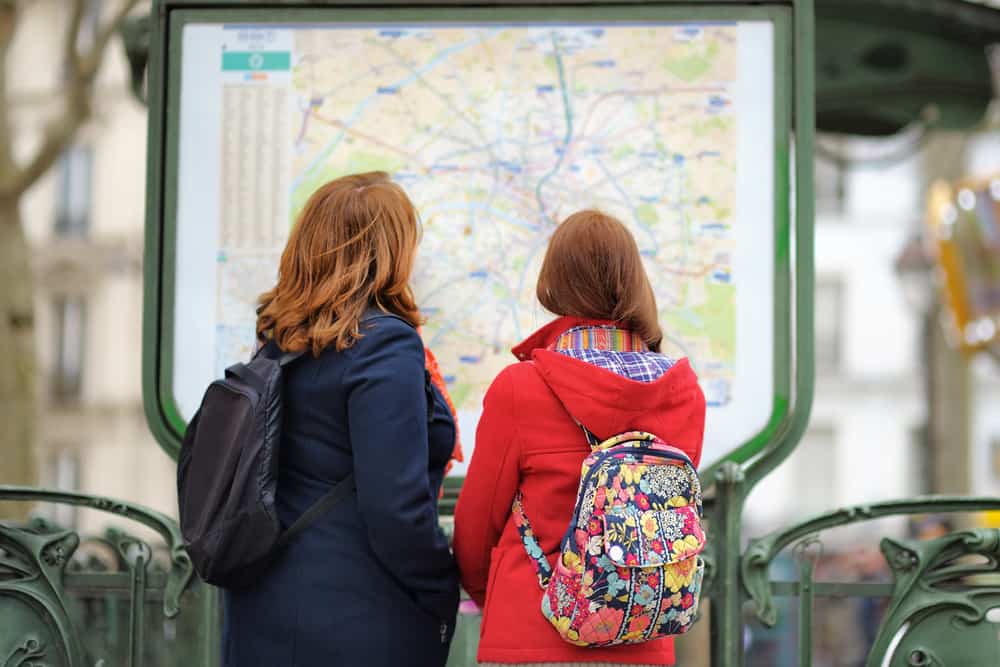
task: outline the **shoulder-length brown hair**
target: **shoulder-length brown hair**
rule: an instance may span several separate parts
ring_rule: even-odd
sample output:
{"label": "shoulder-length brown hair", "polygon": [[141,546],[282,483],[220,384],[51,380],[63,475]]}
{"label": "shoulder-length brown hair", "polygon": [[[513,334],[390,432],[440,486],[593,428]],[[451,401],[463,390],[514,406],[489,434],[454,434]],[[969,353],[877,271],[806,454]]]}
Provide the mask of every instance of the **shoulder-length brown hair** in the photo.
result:
{"label": "shoulder-length brown hair", "polygon": [[349,347],[361,336],[360,320],[367,308],[374,306],[400,316],[416,326],[421,322],[409,282],[420,234],[415,208],[403,190],[381,171],[338,178],[323,185],[309,198],[292,230],[281,258],[277,285],[260,296],[256,330],[261,342],[273,339],[284,352],[311,349],[314,356],[333,343],[338,351]]}
{"label": "shoulder-length brown hair", "polygon": [[656,301],[634,238],[627,228],[617,219],[596,210],[583,210],[571,215],[557,227],[549,243],[537,284],[537,298],[546,309],[557,315],[615,321],[640,335],[651,350],[659,352],[663,334],[658,322]]}

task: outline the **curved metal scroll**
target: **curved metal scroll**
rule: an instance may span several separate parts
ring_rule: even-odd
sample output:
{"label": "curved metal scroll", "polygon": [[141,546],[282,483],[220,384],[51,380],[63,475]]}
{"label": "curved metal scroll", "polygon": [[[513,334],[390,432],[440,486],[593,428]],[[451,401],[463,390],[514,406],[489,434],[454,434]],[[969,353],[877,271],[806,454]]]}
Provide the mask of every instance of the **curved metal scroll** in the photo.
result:
{"label": "curved metal scroll", "polygon": [[770,584],[769,569],[774,558],[787,546],[805,537],[832,528],[897,515],[932,513],[969,512],[1000,509],[1000,499],[942,496],[938,497],[891,501],[850,507],[821,515],[794,526],[751,540],[745,552],[741,563],[743,584],[755,606],[755,613],[762,623],[770,627],[776,623],[777,617]]}
{"label": "curved metal scroll", "polygon": [[[996,576],[1000,570],[1000,532],[996,529],[979,529],[954,533],[928,541],[898,541],[886,538],[881,541],[881,548],[894,577],[893,597],[867,662],[868,667],[975,665],[1000,665],[1000,643],[996,640],[1000,625],[1000,586]],[[968,555],[981,557],[969,560]]]}
{"label": "curved metal scroll", "polygon": [[43,664],[57,666],[73,666],[82,664],[82,649],[72,627],[72,623],[62,602],[62,570],[80,542],[75,532],[67,531],[44,534],[36,534],[0,525],[0,599],[7,598],[11,601],[0,609],[0,625],[3,629],[0,638],[5,640],[0,646],[0,657],[3,667],[21,667],[26,665]]}
{"label": "curved metal scroll", "polygon": [[[183,545],[183,539],[176,522],[166,515],[142,506],[108,498],[68,492],[17,486],[0,485],[0,500],[10,500],[32,502],[49,502],[86,507],[115,514],[142,524],[155,531],[163,538],[167,546],[170,564],[163,596],[163,611],[166,618],[173,618],[180,612],[179,598],[192,579],[194,572],[193,565]],[[68,543],[57,542],[42,548],[37,555],[41,558],[60,558],[60,569],[79,543],[79,538],[73,533],[65,533],[73,536],[74,541],[70,550]],[[9,535],[15,529],[0,527],[4,530],[0,535]],[[22,537],[25,531],[18,531]]]}

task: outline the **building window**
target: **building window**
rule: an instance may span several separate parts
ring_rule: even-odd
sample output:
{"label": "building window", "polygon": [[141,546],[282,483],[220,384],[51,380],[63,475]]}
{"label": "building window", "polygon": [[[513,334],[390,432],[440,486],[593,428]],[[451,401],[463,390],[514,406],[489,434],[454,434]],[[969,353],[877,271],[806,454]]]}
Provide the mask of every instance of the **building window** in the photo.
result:
{"label": "building window", "polygon": [[842,362],[842,334],[844,318],[843,295],[843,282],[837,277],[819,277],[816,283],[814,303],[815,313],[815,349],[816,371],[818,375],[833,375],[838,373]]}
{"label": "building window", "polygon": [[54,303],[55,341],[55,363],[52,381],[53,398],[60,401],[71,401],[79,399],[81,393],[86,329],[86,305],[83,297],[79,295],[65,295],[57,298]]}
{"label": "building window", "polygon": [[[80,470],[79,457],[74,446],[65,446],[57,448],[55,453],[47,460],[43,474],[43,480],[46,486],[62,491],[73,492],[78,491],[80,486]],[[69,529],[75,529],[78,524],[78,514],[76,505],[53,504],[50,515],[51,520],[59,527]]]}
{"label": "building window", "polygon": [[821,154],[816,157],[814,164],[814,175],[816,199],[816,214],[823,215],[841,216],[846,210],[847,186],[847,169],[843,162],[835,159],[838,154],[842,152],[846,141],[842,138],[824,137],[820,148],[826,147],[831,153],[827,155]]}
{"label": "building window", "polygon": [[910,428],[909,437],[911,445],[907,461],[906,477],[909,481],[908,488],[908,493],[912,495],[922,495],[930,493],[933,486],[933,449],[930,439],[930,428],[928,423],[923,423]]}
{"label": "building window", "polygon": [[90,146],[77,144],[68,148],[63,154],[58,164],[58,178],[59,182],[55,226],[56,234],[66,237],[81,238],[86,236],[90,227],[92,200],[91,192],[92,182],[93,152]]}
{"label": "building window", "polygon": [[798,494],[794,516],[800,518],[811,516],[835,509],[838,502],[838,486],[836,441],[834,428],[828,425],[819,424],[809,428],[793,453],[794,484]]}

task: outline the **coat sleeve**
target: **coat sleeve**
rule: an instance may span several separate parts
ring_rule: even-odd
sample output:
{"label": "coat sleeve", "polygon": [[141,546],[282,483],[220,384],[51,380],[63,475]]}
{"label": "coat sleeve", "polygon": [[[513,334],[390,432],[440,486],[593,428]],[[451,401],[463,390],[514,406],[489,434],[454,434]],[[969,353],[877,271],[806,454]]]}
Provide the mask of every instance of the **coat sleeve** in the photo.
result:
{"label": "coat sleeve", "polygon": [[517,445],[511,373],[503,372],[497,377],[485,396],[484,407],[477,429],[475,447],[455,511],[455,530],[453,543],[464,589],[478,605],[484,606],[492,550],[497,544],[511,512],[511,506],[519,484],[519,449]]}
{"label": "coat sleeve", "polygon": [[374,555],[408,592],[418,606],[437,619],[451,623],[458,605],[458,587],[456,567],[445,536],[438,526],[436,495],[431,488],[428,473],[428,419],[423,347],[416,330],[401,322],[384,317],[355,344],[351,362],[345,372],[348,420],[359,508]]}

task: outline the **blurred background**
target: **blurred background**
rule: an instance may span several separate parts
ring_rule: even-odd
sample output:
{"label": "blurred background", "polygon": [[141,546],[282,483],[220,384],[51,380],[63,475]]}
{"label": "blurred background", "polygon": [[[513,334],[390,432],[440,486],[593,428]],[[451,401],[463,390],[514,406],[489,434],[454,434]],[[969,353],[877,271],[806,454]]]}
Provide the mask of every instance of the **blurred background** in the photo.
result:
{"label": "blurred background", "polygon": [[[816,162],[816,392],[810,431],[790,459],[753,491],[746,510],[744,535],[755,536],[838,506],[932,493],[1000,496],[1000,126],[1000,107],[995,98],[1000,72],[1000,50],[991,47],[1000,26],[949,24],[930,63],[877,23],[873,34],[885,36],[864,54],[822,45],[839,39],[834,20],[828,39],[820,25],[817,86],[820,136]],[[31,164],[52,143],[50,160],[40,162],[0,224],[10,226],[19,211],[28,249],[13,256],[6,231],[0,256],[0,304],[15,302],[25,266],[33,283],[33,329],[28,342],[19,339],[13,318],[0,348],[13,355],[33,344],[38,364],[15,384],[8,378],[0,391],[10,425],[25,387],[37,397],[37,418],[28,440],[1,436],[0,481],[89,493],[137,502],[175,516],[174,465],[153,440],[145,423],[140,392],[146,109],[132,92],[128,59],[117,33],[105,34],[123,3],[85,0],[77,17],[66,0],[20,2],[15,25],[11,0],[0,0],[0,142],[19,164]],[[827,580],[878,581],[888,578],[875,536],[932,537],[956,528],[947,518],[928,516],[836,531],[825,536],[816,576]],[[814,657],[816,665],[861,665],[880,618],[879,600],[817,600]],[[795,655],[794,613],[783,608],[775,630],[751,624],[745,638],[749,665],[791,664]],[[888,76],[899,66],[920,69],[924,97],[871,100],[872,86],[837,89],[849,78]],[[36,511],[59,525],[90,534],[107,527],[107,515],[68,506],[43,505]],[[106,40],[97,68],[81,83],[87,63],[67,62],[61,43],[71,21],[80,21],[80,51],[86,54]],[[1000,528],[1000,516],[985,514],[962,521]],[[67,114],[77,85],[87,86],[87,101]],[[0,156],[0,183],[13,172]],[[134,10],[141,15],[149,6],[138,1]],[[864,34],[856,43],[874,43]]]}

